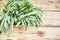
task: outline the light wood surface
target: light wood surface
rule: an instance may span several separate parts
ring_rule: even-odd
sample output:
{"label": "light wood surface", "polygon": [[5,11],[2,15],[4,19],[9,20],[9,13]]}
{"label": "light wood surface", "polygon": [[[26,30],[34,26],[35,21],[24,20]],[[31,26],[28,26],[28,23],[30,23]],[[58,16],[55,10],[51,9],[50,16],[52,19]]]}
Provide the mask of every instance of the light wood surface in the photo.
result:
{"label": "light wood surface", "polygon": [[43,15],[42,19],[43,21],[42,25],[46,25],[55,26],[60,26],[60,0],[32,0],[34,1],[30,0],[33,5],[39,7],[43,10]]}
{"label": "light wood surface", "polygon": [[26,30],[28,31],[24,31],[24,29],[22,28],[15,28],[14,31],[9,35],[11,36],[4,35],[0,35],[0,40],[60,40],[60,28],[54,27],[40,27],[38,28],[30,27]]}

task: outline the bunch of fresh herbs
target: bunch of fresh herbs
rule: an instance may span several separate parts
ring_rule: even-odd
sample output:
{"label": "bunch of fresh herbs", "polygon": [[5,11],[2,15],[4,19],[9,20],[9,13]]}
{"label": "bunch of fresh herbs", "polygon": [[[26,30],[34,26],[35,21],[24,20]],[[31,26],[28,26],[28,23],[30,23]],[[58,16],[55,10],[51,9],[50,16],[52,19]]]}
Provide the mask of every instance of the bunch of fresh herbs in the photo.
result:
{"label": "bunch of fresh herbs", "polygon": [[36,27],[38,27],[41,23],[42,21],[41,20],[42,12],[40,8],[34,6],[27,0],[8,0],[7,6],[3,9],[3,13],[1,14],[0,15],[0,31],[2,31],[2,33],[5,32],[7,32],[13,29],[15,24],[16,26],[14,27],[19,27],[19,25],[22,25],[25,30],[29,27],[31,26]]}

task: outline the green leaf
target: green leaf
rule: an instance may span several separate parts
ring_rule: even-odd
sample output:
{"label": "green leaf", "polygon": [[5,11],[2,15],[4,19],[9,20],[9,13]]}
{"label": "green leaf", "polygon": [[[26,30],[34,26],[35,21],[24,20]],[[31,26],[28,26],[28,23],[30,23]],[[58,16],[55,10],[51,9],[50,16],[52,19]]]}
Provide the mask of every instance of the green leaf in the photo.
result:
{"label": "green leaf", "polygon": [[14,0],[7,0],[8,4],[12,2]]}
{"label": "green leaf", "polygon": [[17,28],[20,24],[20,21],[19,23],[18,21],[16,26]]}

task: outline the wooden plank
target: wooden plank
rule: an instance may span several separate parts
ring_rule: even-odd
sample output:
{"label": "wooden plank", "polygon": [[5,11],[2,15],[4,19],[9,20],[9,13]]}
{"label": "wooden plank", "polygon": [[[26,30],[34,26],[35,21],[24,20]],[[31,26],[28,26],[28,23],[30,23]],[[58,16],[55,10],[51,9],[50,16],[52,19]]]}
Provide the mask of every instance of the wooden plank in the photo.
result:
{"label": "wooden plank", "polygon": [[50,10],[48,9],[52,10],[56,10],[54,9],[59,10],[60,10],[60,0],[32,0],[34,1],[30,0],[33,5],[36,6],[41,7],[43,9]]}
{"label": "wooden plank", "polygon": [[54,12],[48,11],[44,11],[43,13],[43,17],[42,18],[43,22],[42,25],[46,25],[53,26],[60,26],[60,12]]}
{"label": "wooden plank", "polygon": [[55,28],[51,27],[40,27],[38,28],[30,27],[26,30],[28,31],[24,31],[24,29],[22,28],[15,28],[11,34],[9,35],[11,36],[4,35],[0,35],[0,39],[4,39],[4,40],[8,39],[15,40],[50,40],[48,39],[53,40],[60,40],[60,28],[54,27]]}
{"label": "wooden plank", "polygon": [[48,26],[46,25],[53,26],[60,26],[60,20],[43,20],[42,24],[40,25],[45,25]]}
{"label": "wooden plank", "polygon": [[47,11],[43,12],[43,17],[44,21],[45,19],[54,20],[60,20],[60,12],[45,12]]}

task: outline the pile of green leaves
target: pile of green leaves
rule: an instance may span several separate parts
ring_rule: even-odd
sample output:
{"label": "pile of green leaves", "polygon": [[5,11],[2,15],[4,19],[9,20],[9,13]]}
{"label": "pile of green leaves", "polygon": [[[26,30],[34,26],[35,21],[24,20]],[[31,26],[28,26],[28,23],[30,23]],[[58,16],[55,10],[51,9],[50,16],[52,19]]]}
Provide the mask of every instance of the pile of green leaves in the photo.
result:
{"label": "pile of green leaves", "polygon": [[0,14],[0,31],[5,32],[7,32],[13,29],[14,27],[13,25],[17,25],[15,27],[19,27],[19,24],[20,26],[21,24],[26,31],[27,27],[33,26],[34,27],[38,27],[41,23],[42,21],[41,20],[42,12],[40,8],[34,6],[27,0],[8,0],[8,4],[7,5],[3,10],[3,14]]}

